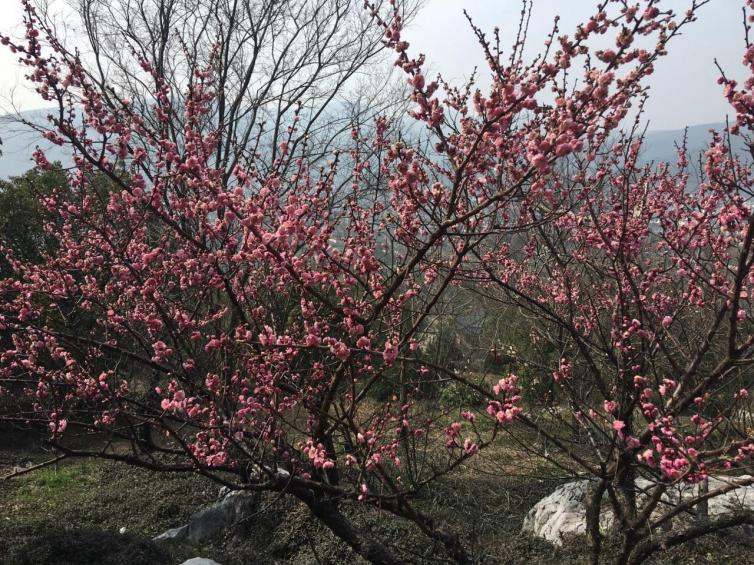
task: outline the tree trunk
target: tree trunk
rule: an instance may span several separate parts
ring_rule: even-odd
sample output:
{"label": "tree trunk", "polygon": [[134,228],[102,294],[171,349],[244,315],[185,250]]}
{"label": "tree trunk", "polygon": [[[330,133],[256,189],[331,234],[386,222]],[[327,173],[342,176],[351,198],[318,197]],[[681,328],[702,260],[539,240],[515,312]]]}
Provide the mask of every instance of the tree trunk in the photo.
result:
{"label": "tree trunk", "polygon": [[320,500],[310,491],[302,489],[296,489],[291,492],[309,507],[313,515],[329,528],[335,536],[344,541],[355,552],[374,565],[401,565],[402,561],[394,556],[383,544],[364,531],[354,526],[338,509],[334,502],[327,500]]}
{"label": "tree trunk", "polygon": [[601,503],[606,487],[606,482],[602,480],[595,485],[589,494],[585,502],[586,514],[586,529],[591,544],[590,561],[591,565],[598,565],[601,549],[602,535],[600,531],[600,513]]}

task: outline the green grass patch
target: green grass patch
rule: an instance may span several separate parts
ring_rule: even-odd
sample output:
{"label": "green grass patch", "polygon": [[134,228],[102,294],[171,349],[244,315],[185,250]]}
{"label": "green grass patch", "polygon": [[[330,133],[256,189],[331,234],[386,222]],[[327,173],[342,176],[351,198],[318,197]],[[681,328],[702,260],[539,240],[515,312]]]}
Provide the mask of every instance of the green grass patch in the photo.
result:
{"label": "green grass patch", "polygon": [[99,466],[91,464],[91,462],[77,462],[54,468],[47,468],[36,471],[17,479],[20,483],[14,494],[14,500],[17,504],[26,505],[34,505],[37,511],[41,508],[56,508],[63,504],[69,504],[88,495],[91,487],[96,485],[99,473]]}

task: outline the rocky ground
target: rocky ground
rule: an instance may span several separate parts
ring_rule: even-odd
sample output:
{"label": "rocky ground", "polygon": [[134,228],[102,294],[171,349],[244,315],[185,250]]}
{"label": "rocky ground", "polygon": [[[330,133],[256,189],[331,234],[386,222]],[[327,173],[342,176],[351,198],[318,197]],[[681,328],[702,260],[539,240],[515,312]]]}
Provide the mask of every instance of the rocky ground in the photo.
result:
{"label": "rocky ground", "polygon": [[[92,565],[105,563],[117,565],[176,565],[199,555],[224,565],[273,564],[320,564],[362,563],[350,551],[312,518],[306,508],[286,498],[262,494],[252,501],[244,518],[231,527],[205,537],[156,543],[151,539],[169,529],[189,523],[192,515],[218,501],[219,487],[200,477],[185,474],[165,475],[102,461],[68,461],[0,482],[0,565]],[[526,512],[565,479],[555,469],[544,467],[523,468],[514,464],[501,465],[493,453],[441,484],[420,503],[463,527],[462,534],[478,554],[478,563],[549,564],[567,565],[586,562],[584,539],[573,538],[559,548],[520,532]],[[754,564],[754,549],[732,536],[712,536],[654,557],[652,563],[681,563]],[[386,536],[407,563],[425,564],[445,562],[423,536],[406,524],[383,516],[364,513],[353,518]],[[0,475],[51,457],[31,441],[16,436],[12,442],[7,437],[0,442]]]}

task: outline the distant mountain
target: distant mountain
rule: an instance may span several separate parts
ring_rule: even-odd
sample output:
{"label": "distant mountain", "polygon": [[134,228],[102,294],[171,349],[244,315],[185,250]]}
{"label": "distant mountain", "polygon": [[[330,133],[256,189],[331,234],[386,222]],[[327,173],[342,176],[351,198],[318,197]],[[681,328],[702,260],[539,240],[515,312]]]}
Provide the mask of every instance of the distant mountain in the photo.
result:
{"label": "distant mountain", "polygon": [[[720,131],[725,128],[725,123],[711,123],[687,127],[686,131],[682,129],[674,130],[660,130],[648,131],[642,151],[641,159],[645,162],[656,162],[663,161],[673,163],[677,160],[677,145],[681,145],[685,133],[688,152],[692,163],[707,147],[711,139],[711,130]],[[739,138],[733,138],[733,147],[736,152],[743,150],[743,144]]]}
{"label": "distant mountain", "polygon": [[[8,117],[0,117],[0,138],[2,142],[0,160],[0,179],[22,174],[34,165],[30,155],[37,146],[45,150],[49,161],[59,160],[66,166],[71,166],[71,161],[64,149],[53,145],[43,139],[34,131],[23,127]],[[647,132],[641,158],[643,162],[661,161],[676,162],[676,145],[683,141],[684,129],[677,130],[657,130]],[[721,130],[725,125],[721,123],[713,123],[692,126],[687,129],[687,144],[692,161],[706,148],[710,139],[710,129]],[[22,113],[26,120],[42,124],[46,123],[47,109]],[[743,145],[739,144],[735,149],[739,151]]]}
{"label": "distant mountain", "polygon": [[[0,118],[0,140],[2,140],[0,160],[0,178],[4,179],[10,176],[19,176],[34,166],[31,156],[36,147],[43,149],[50,161],[59,161],[66,166],[70,166],[72,162],[64,148],[55,145],[42,138],[35,130],[18,123],[13,117],[4,116]],[[24,120],[43,125],[47,124],[46,117],[50,110],[35,110],[21,113]]]}

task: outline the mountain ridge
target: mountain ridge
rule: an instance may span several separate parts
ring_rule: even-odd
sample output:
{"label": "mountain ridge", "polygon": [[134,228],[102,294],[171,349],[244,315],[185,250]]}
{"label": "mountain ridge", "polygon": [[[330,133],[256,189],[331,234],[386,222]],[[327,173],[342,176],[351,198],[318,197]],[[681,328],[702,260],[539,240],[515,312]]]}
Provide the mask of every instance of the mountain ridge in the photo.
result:
{"label": "mountain ridge", "polygon": [[[27,127],[25,132],[22,125],[9,116],[1,116],[0,121],[0,140],[2,140],[0,160],[0,179],[21,175],[34,166],[31,154],[37,146],[43,149],[50,161],[59,161],[66,166],[71,166],[71,161],[64,148],[56,146],[45,140],[38,133]],[[692,162],[705,149],[711,138],[710,129],[720,130],[726,126],[723,122],[699,124],[680,129],[647,130],[645,141],[642,149],[641,162],[675,162],[677,155],[676,144],[680,143],[685,133],[687,137],[687,146]],[[49,110],[41,109],[21,113],[23,117],[29,121],[45,120]],[[734,148],[738,151],[743,147],[741,143]]]}

